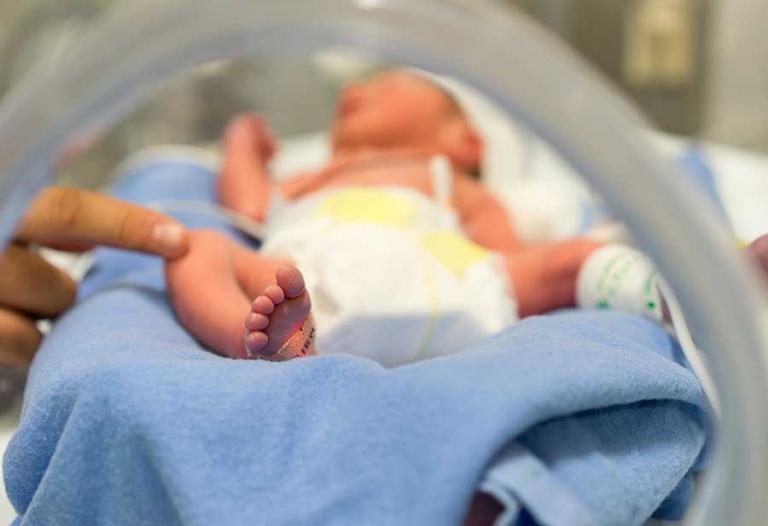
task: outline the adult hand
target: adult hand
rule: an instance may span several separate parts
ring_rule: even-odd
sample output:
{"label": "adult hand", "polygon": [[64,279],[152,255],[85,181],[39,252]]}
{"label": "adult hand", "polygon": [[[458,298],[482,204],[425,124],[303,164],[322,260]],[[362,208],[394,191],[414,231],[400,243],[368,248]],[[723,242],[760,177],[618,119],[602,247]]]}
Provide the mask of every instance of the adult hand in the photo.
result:
{"label": "adult hand", "polygon": [[0,255],[0,366],[16,366],[28,364],[40,344],[42,336],[35,326],[35,319],[55,317],[73,304],[76,294],[76,284],[66,273],[47,262],[28,245],[32,244],[41,245],[61,250],[80,251],[103,245],[144,252],[172,259],[185,255],[188,247],[188,236],[184,227],[164,215],[93,192],[55,187],[43,190],[33,202],[23,218],[14,240]]}

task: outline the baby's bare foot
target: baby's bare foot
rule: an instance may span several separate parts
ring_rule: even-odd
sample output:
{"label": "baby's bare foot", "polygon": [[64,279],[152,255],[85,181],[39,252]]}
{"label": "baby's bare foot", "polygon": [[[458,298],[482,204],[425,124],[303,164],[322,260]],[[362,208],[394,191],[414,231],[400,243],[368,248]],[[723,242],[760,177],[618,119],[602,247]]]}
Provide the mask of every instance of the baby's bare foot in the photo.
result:
{"label": "baby's bare foot", "polygon": [[253,301],[251,310],[245,322],[246,333],[244,341],[247,355],[254,358],[258,357],[273,360],[284,360],[314,354],[314,328],[309,316],[311,305],[310,297],[306,290],[303,277],[297,268],[289,265],[282,265],[275,271],[276,284],[270,286]]}

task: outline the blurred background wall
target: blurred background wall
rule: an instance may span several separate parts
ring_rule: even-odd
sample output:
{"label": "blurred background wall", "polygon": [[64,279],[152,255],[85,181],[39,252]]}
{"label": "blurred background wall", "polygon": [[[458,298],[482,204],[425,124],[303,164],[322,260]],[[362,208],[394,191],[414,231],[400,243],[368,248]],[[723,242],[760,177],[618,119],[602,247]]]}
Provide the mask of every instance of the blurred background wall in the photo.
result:
{"label": "blurred background wall", "polygon": [[[768,152],[768,0],[492,0],[524,10],[558,35],[630,96],[661,130]],[[154,98],[109,134],[99,145],[99,156],[88,156],[75,167],[82,182],[96,181],[117,159],[142,146],[166,142],[196,143],[217,141],[228,116],[237,111],[253,110],[266,113],[279,134],[288,135],[315,130],[330,117],[335,93],[343,79],[333,75],[311,58],[274,61],[256,56],[250,60],[212,64],[173,81]],[[36,60],[54,55],[84,27],[117,0],[0,0],[0,96],[6,92]]]}
{"label": "blurred background wall", "polygon": [[705,119],[700,133],[706,137],[768,152],[768,0],[720,0],[715,6],[712,21],[712,42],[709,48],[709,59],[712,65],[708,78],[709,84]]}
{"label": "blurred background wall", "polygon": [[572,46],[627,92],[661,129],[674,133],[689,135],[768,152],[768,0],[509,0],[558,33]]}

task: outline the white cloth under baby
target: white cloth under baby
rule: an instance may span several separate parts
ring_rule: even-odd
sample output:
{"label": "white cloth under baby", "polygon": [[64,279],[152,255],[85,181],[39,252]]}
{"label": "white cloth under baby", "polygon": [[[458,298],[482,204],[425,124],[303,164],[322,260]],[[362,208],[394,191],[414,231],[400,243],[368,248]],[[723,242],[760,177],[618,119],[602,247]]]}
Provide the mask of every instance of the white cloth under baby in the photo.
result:
{"label": "white cloth under baby", "polygon": [[265,254],[292,258],[304,275],[312,300],[318,338],[318,351],[322,354],[341,352],[369,357],[388,367],[458,351],[477,340],[496,332],[517,319],[515,304],[501,258],[466,239],[451,212],[417,191],[398,187],[342,187],[324,191],[280,207],[270,218],[262,250]]}

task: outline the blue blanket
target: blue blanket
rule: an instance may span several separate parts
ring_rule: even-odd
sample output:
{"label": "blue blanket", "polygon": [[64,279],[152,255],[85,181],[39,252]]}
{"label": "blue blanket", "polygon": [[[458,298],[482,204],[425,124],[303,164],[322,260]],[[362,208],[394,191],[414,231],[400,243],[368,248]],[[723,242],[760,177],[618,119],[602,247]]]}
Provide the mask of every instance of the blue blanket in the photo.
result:
{"label": "blue blanket", "polygon": [[[31,368],[20,427],[3,459],[7,491],[22,524],[71,525],[95,524],[290,525],[351,524],[380,525],[458,525],[475,491],[481,487],[506,504],[505,525],[533,521],[554,526],[640,524],[651,515],[679,518],[691,493],[690,475],[700,461],[706,437],[706,405],[698,383],[686,368],[678,348],[665,332],[647,321],[616,313],[578,312],[529,319],[456,355],[387,370],[369,360],[339,355],[277,363],[228,360],[204,351],[176,322],[166,300],[160,262],[152,258],[99,249],[93,269],[83,284],[79,305],[58,321]],[[170,198],[211,200],[212,172],[184,162],[157,162],[125,176],[115,193],[138,202]],[[187,217],[188,223],[228,230],[211,219]]]}

